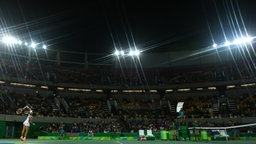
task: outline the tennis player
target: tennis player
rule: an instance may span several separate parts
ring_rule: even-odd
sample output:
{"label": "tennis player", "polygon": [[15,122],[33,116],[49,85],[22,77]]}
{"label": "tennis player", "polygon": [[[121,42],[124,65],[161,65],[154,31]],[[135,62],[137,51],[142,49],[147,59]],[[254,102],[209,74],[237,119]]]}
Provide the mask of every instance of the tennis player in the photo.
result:
{"label": "tennis player", "polygon": [[33,115],[32,117],[33,112],[31,108],[29,106],[25,106],[23,109],[23,110],[28,109],[29,110],[28,115],[26,119],[23,123],[23,129],[22,130],[20,139],[25,142],[26,142],[26,137],[29,130],[30,124],[34,124],[32,121]]}

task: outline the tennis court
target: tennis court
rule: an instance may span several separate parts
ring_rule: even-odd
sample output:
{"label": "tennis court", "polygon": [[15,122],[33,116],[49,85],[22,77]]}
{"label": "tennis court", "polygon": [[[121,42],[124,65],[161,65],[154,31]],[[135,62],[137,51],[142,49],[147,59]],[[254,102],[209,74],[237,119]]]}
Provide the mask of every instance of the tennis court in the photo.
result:
{"label": "tennis court", "polygon": [[106,140],[107,141],[101,140],[42,140],[32,139],[28,139],[27,142],[23,142],[18,139],[0,139],[0,144],[40,144],[75,144],[73,143],[80,144],[88,143],[93,144],[134,144],[138,143],[139,144],[143,143],[148,144],[170,144],[193,144],[197,143],[202,144],[220,144],[224,143],[233,144],[255,144],[256,142],[251,140],[252,141],[245,140],[231,141],[225,142],[227,141],[197,141],[199,142],[191,141],[163,141],[159,140],[151,141],[126,141]]}

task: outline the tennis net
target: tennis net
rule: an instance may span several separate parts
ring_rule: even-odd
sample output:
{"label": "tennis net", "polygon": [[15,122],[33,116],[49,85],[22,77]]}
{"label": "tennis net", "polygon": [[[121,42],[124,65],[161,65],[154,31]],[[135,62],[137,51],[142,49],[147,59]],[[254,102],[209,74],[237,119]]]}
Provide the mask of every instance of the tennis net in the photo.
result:
{"label": "tennis net", "polygon": [[246,124],[233,126],[221,127],[190,127],[188,128],[190,132],[191,139],[198,140],[227,140],[225,141],[232,140],[256,140],[256,123],[252,123],[250,124]]}

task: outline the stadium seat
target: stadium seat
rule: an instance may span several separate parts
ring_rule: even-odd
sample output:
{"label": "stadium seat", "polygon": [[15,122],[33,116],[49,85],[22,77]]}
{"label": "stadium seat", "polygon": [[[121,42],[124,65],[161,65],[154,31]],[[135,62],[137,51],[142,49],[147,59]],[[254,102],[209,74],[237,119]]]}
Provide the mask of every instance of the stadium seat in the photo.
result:
{"label": "stadium seat", "polygon": [[153,136],[151,137],[155,136],[152,134],[152,130],[147,130],[147,136]]}
{"label": "stadium seat", "polygon": [[145,130],[139,130],[139,136],[145,136],[144,131]]}

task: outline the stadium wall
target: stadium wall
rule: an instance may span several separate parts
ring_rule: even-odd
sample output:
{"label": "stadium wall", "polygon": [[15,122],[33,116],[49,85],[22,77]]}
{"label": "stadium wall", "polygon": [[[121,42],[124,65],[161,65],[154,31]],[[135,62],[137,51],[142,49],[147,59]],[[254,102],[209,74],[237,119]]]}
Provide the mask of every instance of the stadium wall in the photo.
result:
{"label": "stadium wall", "polygon": [[[110,121],[113,119],[97,119],[81,118],[59,117],[40,117],[34,116],[33,119],[33,121],[37,123],[37,122],[54,123],[52,122],[57,123],[61,123],[59,122],[68,123],[72,123],[76,122],[78,123],[83,122],[87,121],[85,122],[94,121],[94,122],[101,121]],[[15,122],[22,122],[26,119],[26,115],[21,116],[19,115],[8,115],[0,114],[0,121]]]}
{"label": "stadium wall", "polygon": [[[64,123],[72,123],[76,122],[78,123],[82,122],[97,121],[110,121],[113,119],[98,119],[80,118],[61,117],[40,117],[34,116],[33,119],[34,122],[55,123],[63,122]],[[242,124],[253,123],[255,123],[256,119],[256,117],[239,117],[237,118],[201,118],[195,119],[197,118],[192,119],[190,118],[186,118],[187,123],[188,122],[192,122],[195,120],[202,122],[212,121],[213,122],[226,122],[231,120],[235,122],[238,122]],[[25,120],[26,116],[8,115],[0,114],[0,121],[11,122],[22,122]],[[181,119],[176,119],[176,121],[179,121]]]}

